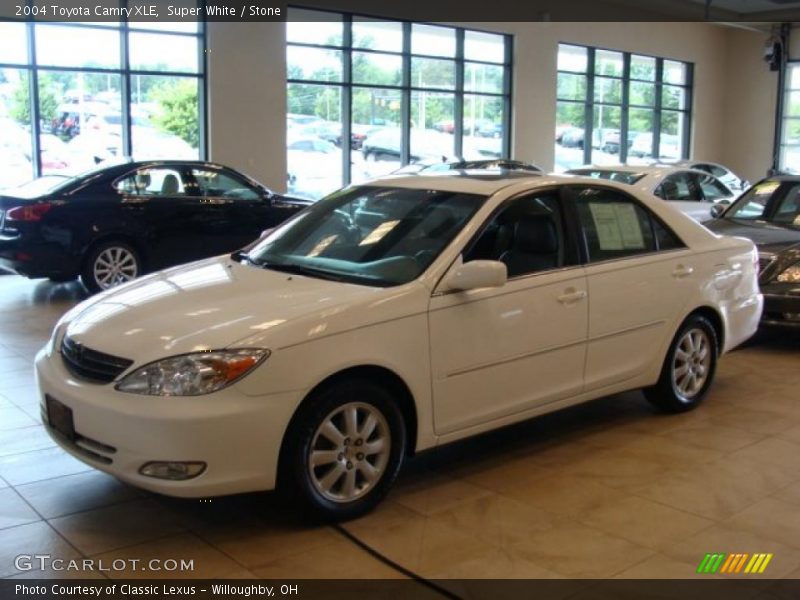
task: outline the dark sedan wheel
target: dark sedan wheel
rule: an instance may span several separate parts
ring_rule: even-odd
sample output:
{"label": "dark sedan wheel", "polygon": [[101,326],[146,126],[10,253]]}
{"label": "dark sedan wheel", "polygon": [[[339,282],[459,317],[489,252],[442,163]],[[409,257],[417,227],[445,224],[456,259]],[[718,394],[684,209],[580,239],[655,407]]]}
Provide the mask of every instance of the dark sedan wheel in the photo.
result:
{"label": "dark sedan wheel", "polygon": [[311,518],[323,521],[338,521],[352,519],[369,511],[385,496],[396,477],[401,465],[406,441],[406,431],[402,415],[392,395],[372,382],[353,379],[339,382],[316,394],[306,405],[287,434],[283,468],[288,491],[302,504]]}
{"label": "dark sedan wheel", "polygon": [[138,254],[130,245],[120,241],[108,241],[100,244],[90,251],[81,274],[81,280],[88,290],[94,293],[111,288],[134,279],[142,273],[142,264]]}
{"label": "dark sedan wheel", "polygon": [[664,362],[659,380],[656,385],[645,390],[646,398],[663,411],[678,413],[693,409],[703,400],[712,382],[715,371],[718,353],[718,342],[715,330],[707,319],[698,315],[693,315],[684,322],[673,340]]}

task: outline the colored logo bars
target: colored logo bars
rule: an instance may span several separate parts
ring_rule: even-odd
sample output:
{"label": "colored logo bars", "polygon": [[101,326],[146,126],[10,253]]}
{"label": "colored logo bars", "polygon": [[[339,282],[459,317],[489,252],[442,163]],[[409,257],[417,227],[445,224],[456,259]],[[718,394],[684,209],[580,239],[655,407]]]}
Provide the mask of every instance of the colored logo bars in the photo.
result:
{"label": "colored logo bars", "polygon": [[743,553],[734,553],[730,554],[722,553],[706,553],[699,565],[696,572],[699,574],[737,574],[741,573],[746,574],[760,574],[764,572],[767,566],[773,557],[773,553],[757,553],[753,554]]}

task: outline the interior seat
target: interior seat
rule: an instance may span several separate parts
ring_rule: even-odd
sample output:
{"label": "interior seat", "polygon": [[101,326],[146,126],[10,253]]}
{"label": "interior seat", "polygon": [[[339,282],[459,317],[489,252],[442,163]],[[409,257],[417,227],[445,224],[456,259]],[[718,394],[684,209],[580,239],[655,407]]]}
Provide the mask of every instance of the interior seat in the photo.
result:
{"label": "interior seat", "polygon": [[555,268],[558,264],[558,237],[555,224],[551,216],[541,215],[531,215],[521,219],[515,224],[512,247],[501,255],[500,260],[506,264],[509,277]]}
{"label": "interior seat", "polygon": [[162,185],[161,191],[162,195],[171,195],[179,193],[179,181],[176,175],[170,173],[165,176]]}

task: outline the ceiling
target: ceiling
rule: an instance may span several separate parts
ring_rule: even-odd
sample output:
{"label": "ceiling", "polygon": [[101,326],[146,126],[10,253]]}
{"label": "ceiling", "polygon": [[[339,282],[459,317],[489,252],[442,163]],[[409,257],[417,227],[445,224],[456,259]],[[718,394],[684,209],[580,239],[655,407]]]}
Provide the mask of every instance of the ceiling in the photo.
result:
{"label": "ceiling", "polygon": [[[790,0],[711,0],[711,11],[724,12],[743,17],[755,17],[762,21],[767,20],[782,21],[800,19],[800,1]],[[689,2],[706,7],[706,0],[688,0]]]}
{"label": "ceiling", "polygon": [[[781,11],[792,8],[796,9],[800,8],[800,1],[788,0],[712,0],[711,5],[714,8],[727,10],[743,14],[780,10]],[[689,0],[695,3],[705,5],[706,0]]]}

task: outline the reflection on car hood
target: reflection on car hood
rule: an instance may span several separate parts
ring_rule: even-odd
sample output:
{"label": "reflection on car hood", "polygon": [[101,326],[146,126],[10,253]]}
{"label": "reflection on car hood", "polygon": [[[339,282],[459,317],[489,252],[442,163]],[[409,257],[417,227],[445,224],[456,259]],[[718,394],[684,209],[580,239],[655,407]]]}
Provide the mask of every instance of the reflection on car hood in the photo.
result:
{"label": "reflection on car hood", "polygon": [[[393,294],[388,288],[375,288],[288,274],[240,264],[227,257],[218,257],[160,272],[104,293],[84,303],[68,326],[67,334],[88,347],[110,354],[133,359],[137,363],[189,352],[223,348],[239,343],[250,345],[266,336],[274,343],[296,343],[313,339],[313,328],[324,321],[329,334],[336,328],[358,326],[359,310]],[[346,323],[331,323],[334,317],[347,311]],[[290,326],[300,326],[301,334],[281,331]]]}
{"label": "reflection on car hood", "polygon": [[722,218],[705,223],[703,224],[714,232],[721,235],[739,236],[747,238],[754,242],[758,247],[760,252],[779,253],[793,246],[800,245],[800,230],[785,227],[771,223]]}

